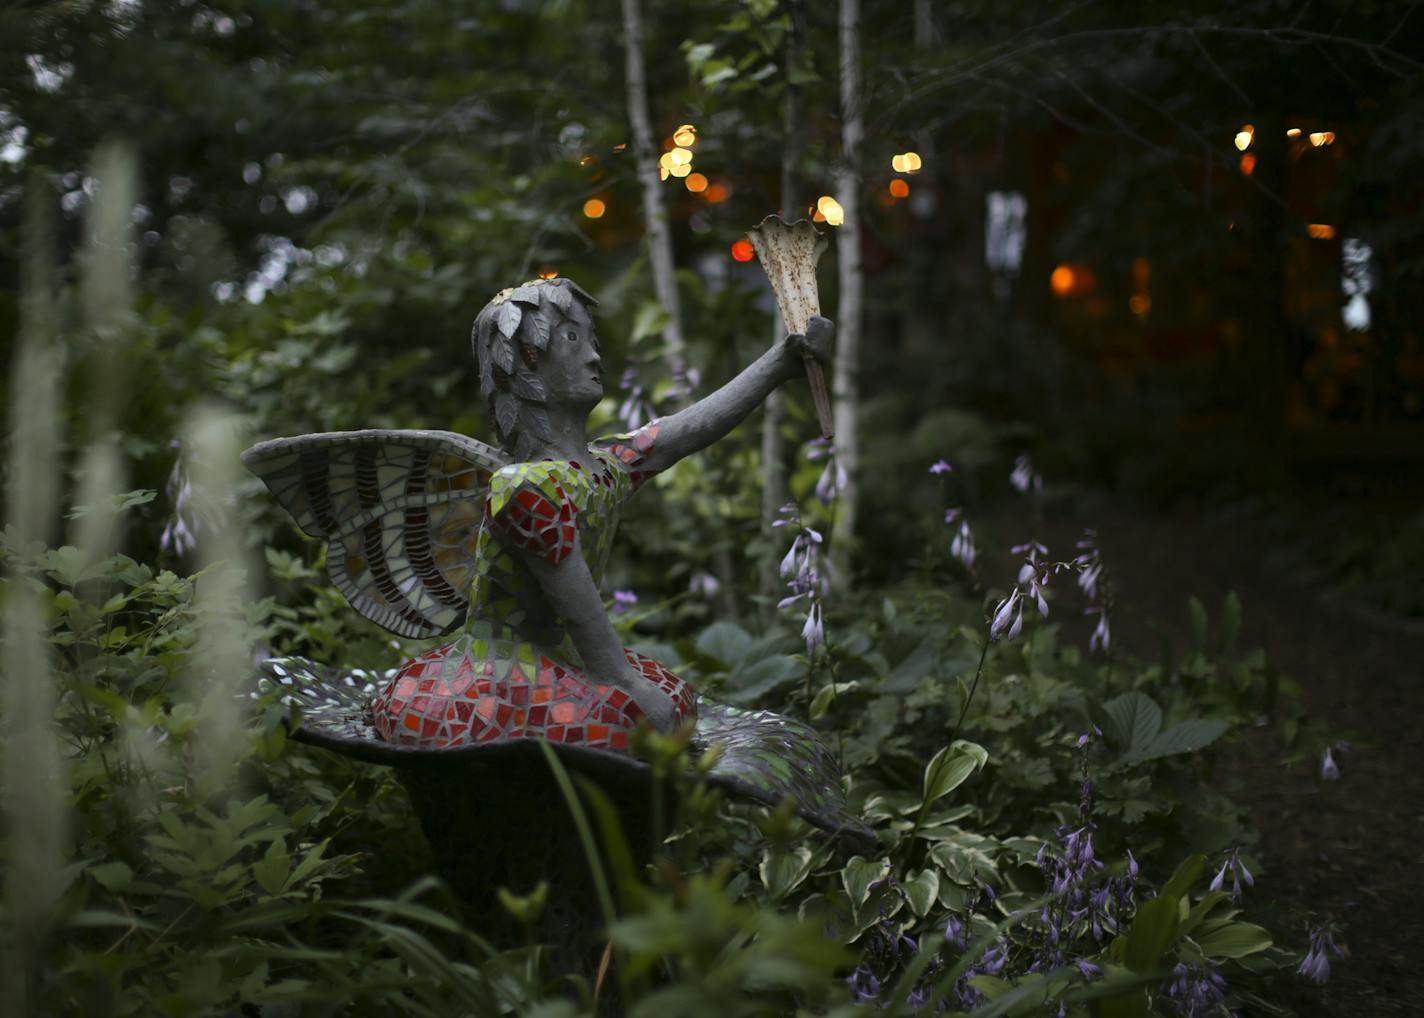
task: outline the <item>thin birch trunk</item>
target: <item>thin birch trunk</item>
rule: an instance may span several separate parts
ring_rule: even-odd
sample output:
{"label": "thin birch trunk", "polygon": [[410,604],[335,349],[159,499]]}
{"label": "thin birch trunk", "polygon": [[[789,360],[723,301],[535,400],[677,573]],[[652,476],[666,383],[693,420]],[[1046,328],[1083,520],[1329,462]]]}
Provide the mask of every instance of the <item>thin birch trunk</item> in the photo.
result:
{"label": "thin birch trunk", "polygon": [[[798,218],[795,181],[799,152],[799,97],[791,79],[798,55],[797,3],[793,0],[788,4],[793,24],[786,37],[784,52],[783,144],[781,162],[779,203],[782,217],[789,222]],[[774,533],[771,526],[787,496],[784,463],[784,442],[781,431],[785,415],[785,391],[778,388],[766,399],[762,435],[762,522],[764,534]],[[770,561],[763,566],[760,591],[768,597],[775,593],[779,580],[776,564]],[[772,346],[781,342],[785,329],[778,306],[773,315]]]}
{"label": "thin birch trunk", "polygon": [[847,482],[842,491],[833,533],[832,562],[844,590],[849,585],[859,488],[859,447],[858,430],[860,353],[863,309],[862,233],[859,206],[859,157],[864,131],[860,48],[860,0],[841,0],[839,25],[842,120],[842,155],[836,171],[837,199],[844,212],[843,225],[836,230],[839,279],[836,350],[833,386],[837,459],[846,472]]}
{"label": "thin birch trunk", "polygon": [[663,336],[670,365],[675,370],[683,367],[684,345],[680,303],[677,290],[670,225],[659,172],[657,144],[649,112],[643,54],[643,34],[640,0],[622,0],[625,52],[627,104],[638,177],[641,184],[650,262],[653,274],[655,294],[668,316]]}

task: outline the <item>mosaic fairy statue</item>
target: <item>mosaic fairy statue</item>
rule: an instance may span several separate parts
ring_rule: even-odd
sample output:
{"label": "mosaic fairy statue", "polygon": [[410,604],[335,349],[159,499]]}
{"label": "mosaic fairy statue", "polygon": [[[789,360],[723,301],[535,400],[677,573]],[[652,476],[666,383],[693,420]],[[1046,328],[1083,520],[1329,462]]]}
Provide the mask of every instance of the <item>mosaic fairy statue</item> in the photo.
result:
{"label": "mosaic fairy statue", "polygon": [[263,442],[242,456],[306,534],[326,541],[329,578],[359,612],[400,636],[449,640],[388,672],[333,671],[293,657],[268,661],[265,672],[302,711],[295,737],[373,761],[393,763],[494,755],[541,738],[586,764],[625,770],[645,767],[630,751],[630,735],[645,721],[664,731],[692,722],[698,747],[719,749],[708,780],[771,805],[789,797],[803,817],[824,828],[861,841],[871,834],[843,803],[836,761],[810,727],[770,712],[741,710],[699,697],[689,684],[655,660],[624,648],[605,612],[598,586],[611,550],[621,507],[649,478],[725,435],[776,387],[800,372],[802,357],[827,358],[834,327],[822,317],[774,347],[711,396],[634,432],[588,441],[587,418],[603,396],[604,370],[589,295],[568,279],[537,279],[500,293],[478,314],[472,336],[480,382],[500,448],[449,431],[377,430],[307,435]]}

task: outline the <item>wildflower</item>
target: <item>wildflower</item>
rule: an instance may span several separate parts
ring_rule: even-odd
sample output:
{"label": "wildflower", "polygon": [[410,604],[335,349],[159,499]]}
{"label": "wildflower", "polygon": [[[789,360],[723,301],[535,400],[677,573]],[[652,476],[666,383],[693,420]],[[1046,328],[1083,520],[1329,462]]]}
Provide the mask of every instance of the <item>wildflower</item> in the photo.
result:
{"label": "wildflower", "polygon": [[848,484],[848,475],[837,459],[834,446],[822,439],[816,439],[809,443],[807,458],[814,461],[824,458],[826,462],[822,472],[815,485],[815,494],[823,505],[829,505]]}
{"label": "wildflower", "polygon": [[706,572],[693,573],[688,588],[689,592],[698,594],[708,601],[712,599],[720,592],[721,583],[715,576]]}
{"label": "wildflower", "polygon": [[780,563],[779,574],[788,581],[791,594],[778,602],[777,608],[785,608],[803,599],[808,599],[811,604],[801,633],[809,653],[814,653],[815,647],[825,642],[824,623],[820,600],[825,584],[818,569],[818,547],[825,540],[819,532],[802,524],[794,503],[782,507],[780,525],[795,524],[799,529],[788,551]]}
{"label": "wildflower", "polygon": [[[951,555],[967,569],[972,569],[977,556],[977,548],[967,520],[961,518],[955,535],[951,542]],[[951,522],[950,513],[946,512],[946,522]]]}
{"label": "wildflower", "polygon": [[1090,652],[1100,650],[1105,653],[1109,650],[1111,636],[1108,613],[1105,607],[1099,605],[1086,609],[1085,614],[1095,614],[1099,617],[1093,632],[1090,636],[1089,643]]}
{"label": "wildflower", "polygon": [[1225,998],[1227,983],[1210,961],[1190,964],[1180,963],[1175,966],[1169,979],[1160,992],[1172,1014],[1181,1018],[1202,1018],[1219,1013]]}
{"label": "wildflower", "polygon": [[1101,967],[1085,959],[1078,959],[1075,963],[1081,973],[1087,980],[1102,974]]}
{"label": "wildflower", "polygon": [[1140,867],[1131,850],[1127,849],[1128,865],[1128,872],[1131,878],[1135,880],[1139,874]]}
{"label": "wildflower", "polygon": [[1332,928],[1328,926],[1314,928],[1310,933],[1310,948],[1298,969],[1298,974],[1309,981],[1319,984],[1323,984],[1328,981],[1330,973],[1329,953],[1333,953],[1338,960],[1344,960],[1348,952],[1334,941]]}
{"label": "wildflower", "polygon": [[825,642],[824,631],[822,620],[822,610],[819,603],[813,603],[808,613],[801,635],[807,647],[808,654],[814,652],[815,647]]}
{"label": "wildflower", "polygon": [[997,607],[990,626],[990,639],[996,641],[1006,635],[1009,641],[1016,639],[1022,629],[1022,606],[1019,588],[1015,588]]}
{"label": "wildflower", "polygon": [[946,460],[940,459],[933,464],[929,469],[929,473],[933,475],[940,475],[952,472],[953,468]]}
{"label": "wildflower", "polygon": [[636,431],[646,420],[653,418],[653,409],[644,397],[644,389],[637,381],[637,370],[629,366],[624,372],[620,382],[620,389],[627,394],[616,412],[618,417],[629,431]]}
{"label": "wildflower", "polygon": [[880,990],[880,981],[868,965],[860,964],[846,980],[857,1003],[869,1003],[878,1001]]}
{"label": "wildflower", "polygon": [[1254,886],[1254,878],[1240,858],[1240,849],[1233,849],[1227,856],[1217,874],[1210,885],[1210,890],[1214,892],[1223,889],[1226,876],[1230,871],[1232,878],[1232,899],[1237,902],[1241,902],[1242,894],[1242,881],[1247,886]]}
{"label": "wildflower", "polygon": [[1320,777],[1322,781],[1332,781],[1340,779],[1341,773],[1337,763],[1333,757],[1331,746],[1326,746],[1320,768]]}
{"label": "wildflower", "polygon": [[1010,482],[1015,489],[1021,493],[1026,493],[1031,489],[1038,492],[1042,486],[1042,478],[1035,470],[1027,454],[1020,454],[1017,458],[1010,476]]}
{"label": "wildflower", "polygon": [[613,592],[613,612],[616,614],[622,614],[630,610],[638,601],[638,596],[633,591],[619,590]]}

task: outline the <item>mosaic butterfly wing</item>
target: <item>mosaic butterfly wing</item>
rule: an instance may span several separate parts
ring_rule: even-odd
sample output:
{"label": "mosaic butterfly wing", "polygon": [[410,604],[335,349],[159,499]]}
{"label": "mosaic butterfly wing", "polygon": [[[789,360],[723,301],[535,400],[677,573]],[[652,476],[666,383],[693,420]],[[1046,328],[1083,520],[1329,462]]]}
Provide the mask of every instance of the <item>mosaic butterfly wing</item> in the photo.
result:
{"label": "mosaic butterfly wing", "polygon": [[490,475],[511,462],[506,454],[479,441],[452,432],[371,430],[308,435],[262,442],[243,453],[243,463],[263,481],[305,534],[328,542],[327,567],[331,580],[358,612],[398,635],[414,638],[438,636],[454,629],[466,615],[474,572],[476,546]]}

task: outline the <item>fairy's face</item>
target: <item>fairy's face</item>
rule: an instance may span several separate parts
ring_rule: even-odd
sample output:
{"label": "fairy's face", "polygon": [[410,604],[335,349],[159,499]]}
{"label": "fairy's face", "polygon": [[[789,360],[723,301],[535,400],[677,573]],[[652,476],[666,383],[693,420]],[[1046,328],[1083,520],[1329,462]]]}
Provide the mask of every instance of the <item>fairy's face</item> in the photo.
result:
{"label": "fairy's face", "polygon": [[551,404],[561,404],[590,412],[603,397],[603,390],[600,349],[593,321],[587,310],[579,302],[574,302],[569,313],[563,315],[551,331],[549,345],[538,360],[538,372],[545,386],[547,401]]}

